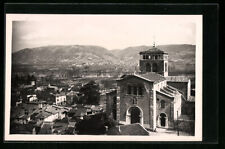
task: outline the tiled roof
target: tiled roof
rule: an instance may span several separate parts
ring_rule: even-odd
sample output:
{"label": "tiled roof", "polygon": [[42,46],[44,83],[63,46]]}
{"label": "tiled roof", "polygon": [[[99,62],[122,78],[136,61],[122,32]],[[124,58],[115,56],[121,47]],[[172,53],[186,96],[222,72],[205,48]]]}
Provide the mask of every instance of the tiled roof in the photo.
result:
{"label": "tiled roof", "polygon": [[185,76],[169,76],[165,78],[167,79],[166,80],[170,82],[188,82],[189,80],[189,78]]}
{"label": "tiled roof", "polygon": [[154,47],[150,49],[149,50],[140,52],[140,54],[167,54],[167,53],[155,47]]}
{"label": "tiled roof", "polygon": [[129,77],[133,77],[132,76],[140,78],[147,81],[156,83],[166,80],[165,77],[164,77],[161,75],[154,72],[149,72],[147,73],[141,74],[141,73],[139,74],[125,75],[120,78],[121,79],[117,81],[119,81],[125,79]]}
{"label": "tiled roof", "polygon": [[161,90],[156,92],[164,95],[165,95],[165,96],[173,98],[176,94],[181,94],[182,96],[182,93],[177,89],[171,86],[167,85],[167,86],[160,89]]}
{"label": "tiled roof", "polygon": [[55,114],[59,112],[68,111],[66,109],[54,106],[48,106],[45,110],[45,111],[50,113]]}
{"label": "tiled roof", "polygon": [[12,112],[11,117],[13,118],[17,118],[22,116],[25,115],[26,110],[29,116],[30,115],[38,109],[38,104],[28,103],[23,103],[21,104],[17,107],[12,108]]}
{"label": "tiled roof", "polygon": [[53,114],[45,111],[38,111],[41,112],[34,117],[39,118],[45,118],[50,116],[51,115]]}
{"label": "tiled roof", "polygon": [[40,134],[52,134],[52,124],[43,124],[43,125],[40,130],[39,133]]}
{"label": "tiled roof", "polygon": [[121,135],[149,135],[149,133],[144,127],[137,123],[137,124],[121,125],[119,129],[119,131]]}
{"label": "tiled roof", "polygon": [[137,123],[133,124],[125,125],[123,125],[116,127],[110,128],[107,133],[109,135],[149,135],[149,133],[144,127]]}
{"label": "tiled roof", "polygon": [[152,82],[160,82],[166,80],[164,79],[166,78],[161,75],[154,72],[147,72],[149,73],[140,74],[136,74],[134,75],[142,77]]}
{"label": "tiled roof", "polygon": [[63,92],[59,93],[54,94],[54,96],[63,96],[67,95]]}

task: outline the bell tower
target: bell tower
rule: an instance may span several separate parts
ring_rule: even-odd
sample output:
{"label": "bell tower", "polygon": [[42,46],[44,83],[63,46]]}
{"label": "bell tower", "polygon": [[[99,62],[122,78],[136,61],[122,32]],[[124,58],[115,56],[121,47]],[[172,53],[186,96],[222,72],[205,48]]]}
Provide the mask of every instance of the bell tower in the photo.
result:
{"label": "bell tower", "polygon": [[139,53],[140,55],[139,66],[139,70],[140,68],[141,73],[154,72],[162,75],[166,77],[168,76],[168,53],[166,53],[163,51],[159,49],[155,46],[155,41],[152,48],[146,51],[143,51]]}

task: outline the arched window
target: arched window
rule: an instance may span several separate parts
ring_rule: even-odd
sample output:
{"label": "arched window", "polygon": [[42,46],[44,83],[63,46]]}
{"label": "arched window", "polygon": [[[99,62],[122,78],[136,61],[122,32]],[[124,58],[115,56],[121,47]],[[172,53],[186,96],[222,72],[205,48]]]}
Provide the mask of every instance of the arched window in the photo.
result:
{"label": "arched window", "polygon": [[142,87],[138,87],[138,95],[143,95],[143,91]]}
{"label": "arched window", "polygon": [[145,55],[143,55],[143,59],[145,59]]}
{"label": "arched window", "polygon": [[146,65],[146,72],[151,72],[151,66],[148,62]]}
{"label": "arched window", "polygon": [[160,101],[160,106],[162,109],[165,108],[165,101],[163,100]]}
{"label": "arched window", "polygon": [[128,85],[127,92],[127,94],[131,94],[131,87],[132,86]]}
{"label": "arched window", "polygon": [[157,64],[155,63],[153,63],[153,72],[157,72],[158,71]]}
{"label": "arched window", "polygon": [[136,95],[137,95],[137,87],[135,85],[133,88],[133,94]]}

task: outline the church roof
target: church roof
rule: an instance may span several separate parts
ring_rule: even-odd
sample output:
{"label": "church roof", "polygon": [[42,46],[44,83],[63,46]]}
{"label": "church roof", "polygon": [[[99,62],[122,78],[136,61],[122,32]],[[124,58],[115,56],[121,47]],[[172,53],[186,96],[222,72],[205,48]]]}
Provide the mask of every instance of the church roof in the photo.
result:
{"label": "church roof", "polygon": [[167,79],[166,80],[170,82],[188,82],[189,80],[189,78],[185,76],[169,76],[165,78]]}
{"label": "church roof", "polygon": [[145,79],[151,82],[157,82],[155,83],[160,82],[166,80],[165,77],[164,77],[161,75],[154,72],[147,72],[149,73],[139,74],[135,74],[135,76]]}
{"label": "church roof", "polygon": [[146,51],[141,51],[140,54],[167,54],[167,53],[155,47],[152,48]]}
{"label": "church roof", "polygon": [[158,91],[156,92],[159,93],[160,93],[168,97],[172,97],[172,98],[178,93],[180,92],[175,88],[172,87],[168,85],[167,86],[162,88]]}
{"label": "church roof", "polygon": [[127,75],[123,75],[120,80],[126,79],[126,78],[134,76],[134,77],[138,77],[139,78],[147,81],[156,83],[166,80],[165,77],[164,77],[161,75],[154,72],[147,72],[149,73],[139,74],[135,74]]}

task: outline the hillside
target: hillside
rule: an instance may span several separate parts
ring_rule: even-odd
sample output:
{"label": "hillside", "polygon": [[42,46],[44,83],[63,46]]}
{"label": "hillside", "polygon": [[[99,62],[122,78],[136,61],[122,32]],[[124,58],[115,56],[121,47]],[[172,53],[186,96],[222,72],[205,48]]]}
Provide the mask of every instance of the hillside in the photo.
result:
{"label": "hillside", "polygon": [[[169,55],[169,70],[172,71],[182,71],[187,72],[185,71],[192,72],[193,72],[195,68],[195,45],[191,45],[184,44],[180,45],[160,45],[156,47],[168,53]],[[149,49],[153,47],[149,46],[137,46],[135,47],[130,47],[120,50],[121,51],[116,50],[114,51],[113,49],[112,53],[126,64],[132,66],[137,66],[140,56],[139,58],[139,53],[140,51],[144,51]]]}
{"label": "hillside", "polygon": [[28,64],[32,65],[39,64],[37,65],[46,64],[53,64],[57,65],[58,64],[79,65],[84,65],[82,64],[90,65],[99,64],[99,65],[119,63],[116,57],[106,49],[102,47],[96,46],[70,45],[72,46],[49,46],[39,47],[37,48],[23,49],[17,52],[13,53],[13,64]]}
{"label": "hillside", "polygon": [[[139,60],[139,52],[142,51],[147,50],[151,48],[150,46],[143,46],[129,47],[124,49],[118,50],[112,50],[110,51],[102,47],[97,46],[79,45],[70,45],[66,46],[47,46],[27,49],[23,49],[17,52],[13,53],[13,64],[45,65],[64,65],[68,66],[75,65],[75,66],[80,65],[87,65],[91,66],[92,65],[96,66],[97,65],[102,67],[115,65],[120,66],[123,68],[134,70],[135,67],[137,67]],[[160,45],[156,47],[170,54],[169,55],[169,72],[189,73],[193,73],[195,68],[195,45],[181,44],[183,45]]]}

